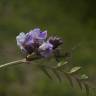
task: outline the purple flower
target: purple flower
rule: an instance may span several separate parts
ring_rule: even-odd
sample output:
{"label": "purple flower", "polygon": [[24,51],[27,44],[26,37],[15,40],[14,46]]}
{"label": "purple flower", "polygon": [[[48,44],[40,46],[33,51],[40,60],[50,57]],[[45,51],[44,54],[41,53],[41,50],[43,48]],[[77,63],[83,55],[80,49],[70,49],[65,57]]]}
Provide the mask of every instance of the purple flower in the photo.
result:
{"label": "purple flower", "polygon": [[50,56],[53,50],[53,45],[52,44],[48,42],[44,42],[39,48],[40,55],[44,57],[46,57]]}
{"label": "purple flower", "polygon": [[26,33],[22,32],[16,37],[17,43],[18,47],[19,46],[21,50],[25,51],[25,52],[30,54],[37,48],[35,47],[39,48],[40,45],[46,40],[47,36],[47,31],[42,32],[39,28],[36,28],[34,29],[29,32],[25,34]]}

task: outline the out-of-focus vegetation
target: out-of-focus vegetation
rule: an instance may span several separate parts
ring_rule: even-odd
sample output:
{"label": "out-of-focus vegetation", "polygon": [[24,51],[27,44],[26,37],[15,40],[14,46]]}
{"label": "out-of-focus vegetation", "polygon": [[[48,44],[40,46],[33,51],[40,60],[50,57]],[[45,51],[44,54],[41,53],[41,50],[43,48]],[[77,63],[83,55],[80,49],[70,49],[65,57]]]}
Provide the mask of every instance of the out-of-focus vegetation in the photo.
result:
{"label": "out-of-focus vegetation", "polygon": [[[65,39],[64,40],[64,47],[63,45],[64,50],[70,50],[74,45],[75,47],[78,43],[82,44],[73,52],[72,64],[71,62],[70,66],[81,65],[83,68],[81,72],[88,74],[90,78],[91,82],[95,84],[96,76],[96,27],[96,1],[94,0],[17,0],[0,0],[0,64],[2,64],[10,61],[15,60],[22,58],[20,51],[16,44],[16,40],[15,39],[19,32],[23,31],[26,32],[35,27],[39,27],[43,30],[47,29],[50,36],[51,35],[56,35],[60,36]],[[69,86],[67,81],[64,77],[64,82],[60,83],[58,83],[54,76],[54,81],[49,80],[42,72],[31,64],[27,65],[23,64],[25,65],[19,65],[11,67],[5,68],[2,70],[0,70],[0,96],[72,96],[72,94],[75,96],[86,96],[85,92],[81,93],[77,85],[74,89]],[[44,63],[48,64],[48,61],[44,60],[36,62],[32,62],[34,63]],[[49,63],[53,63],[51,59]]]}

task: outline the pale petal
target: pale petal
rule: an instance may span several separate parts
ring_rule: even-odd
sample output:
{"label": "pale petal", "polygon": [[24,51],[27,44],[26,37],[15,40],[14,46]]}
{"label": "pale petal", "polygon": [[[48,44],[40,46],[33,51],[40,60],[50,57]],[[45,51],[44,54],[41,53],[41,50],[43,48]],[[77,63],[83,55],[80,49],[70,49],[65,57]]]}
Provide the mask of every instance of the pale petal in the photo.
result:
{"label": "pale petal", "polygon": [[22,50],[23,48],[23,44],[25,40],[26,36],[24,32],[22,32],[16,37],[17,43],[17,44]]}
{"label": "pale petal", "polygon": [[40,34],[40,29],[38,28],[37,28],[33,29],[33,30],[29,32],[32,37],[36,39],[38,39],[38,35]]}
{"label": "pale petal", "polygon": [[48,42],[44,42],[39,48],[40,52],[41,55],[45,57],[47,57],[51,54],[53,49],[53,45]]}
{"label": "pale petal", "polygon": [[30,31],[31,32],[27,33],[26,34],[25,44],[29,45],[33,43],[34,43],[33,37],[33,33]]}
{"label": "pale petal", "polygon": [[39,36],[37,37],[40,39],[46,39],[47,37],[47,31],[43,31],[45,32],[40,32]]}
{"label": "pale petal", "polygon": [[46,50],[47,48],[51,48],[52,50],[53,46],[53,45],[48,42],[45,42],[38,48],[42,50]]}

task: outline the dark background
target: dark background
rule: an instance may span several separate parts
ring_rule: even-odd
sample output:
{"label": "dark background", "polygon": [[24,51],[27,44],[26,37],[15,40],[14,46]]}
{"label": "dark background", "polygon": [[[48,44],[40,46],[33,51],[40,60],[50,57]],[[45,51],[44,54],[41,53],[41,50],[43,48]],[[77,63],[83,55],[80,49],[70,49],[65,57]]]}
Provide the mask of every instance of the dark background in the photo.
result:
{"label": "dark background", "polygon": [[[2,64],[10,61],[15,60],[22,58],[20,51],[16,44],[16,36],[21,32],[27,32],[32,29],[36,27],[40,27],[42,31],[43,30],[47,29],[49,35],[57,35],[63,38],[64,40],[64,50],[69,50],[74,46],[78,45],[78,43],[80,43],[80,47],[79,47],[73,52],[73,56],[72,61],[73,66],[78,65],[82,66],[82,72],[88,74],[91,80],[91,82],[94,82],[96,78],[96,0],[17,0],[0,0],[0,64]],[[56,79],[53,81],[49,80],[42,72],[31,64],[28,65],[19,65],[2,69],[1,71],[0,69],[0,96],[73,96],[86,96],[85,89],[81,92],[78,86],[75,83],[75,88],[71,88],[69,84],[65,78],[63,83],[59,83]],[[89,96],[94,96],[96,95],[92,89],[91,91],[91,95]],[[38,61],[38,63],[42,63],[42,62],[47,64],[46,60],[44,61]],[[50,63],[52,63],[51,60]]]}

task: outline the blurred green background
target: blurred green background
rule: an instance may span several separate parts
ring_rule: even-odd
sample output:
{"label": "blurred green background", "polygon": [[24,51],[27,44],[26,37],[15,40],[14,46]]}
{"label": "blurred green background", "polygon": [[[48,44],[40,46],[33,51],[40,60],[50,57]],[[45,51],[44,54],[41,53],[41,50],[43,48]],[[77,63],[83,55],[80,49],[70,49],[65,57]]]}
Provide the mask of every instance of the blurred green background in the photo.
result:
{"label": "blurred green background", "polygon": [[[19,48],[17,47],[15,38],[21,31],[27,32],[35,27],[39,27],[43,30],[48,30],[48,34],[51,35],[56,35],[60,36],[65,39],[64,40],[64,44],[63,46],[65,51],[71,49],[74,45],[75,47],[78,43],[82,44],[73,52],[72,64],[69,65],[71,66],[80,65],[83,67],[82,71],[90,76],[90,78],[94,83],[96,79],[96,0],[17,0],[0,0],[0,64],[19,59],[23,57],[20,52]],[[59,83],[55,78],[54,81],[49,80],[42,72],[31,64],[28,65],[19,65],[11,67],[5,68],[2,70],[0,70],[0,96],[86,96],[85,90],[84,89],[82,93],[79,88],[75,83],[75,88],[71,88],[69,84],[65,78],[63,83]],[[91,95],[89,96],[95,96],[96,94],[91,89]],[[45,63],[47,64],[46,60],[44,61],[39,61],[36,63]],[[50,63],[52,63],[51,60]],[[37,62],[32,62],[35,63]]]}

